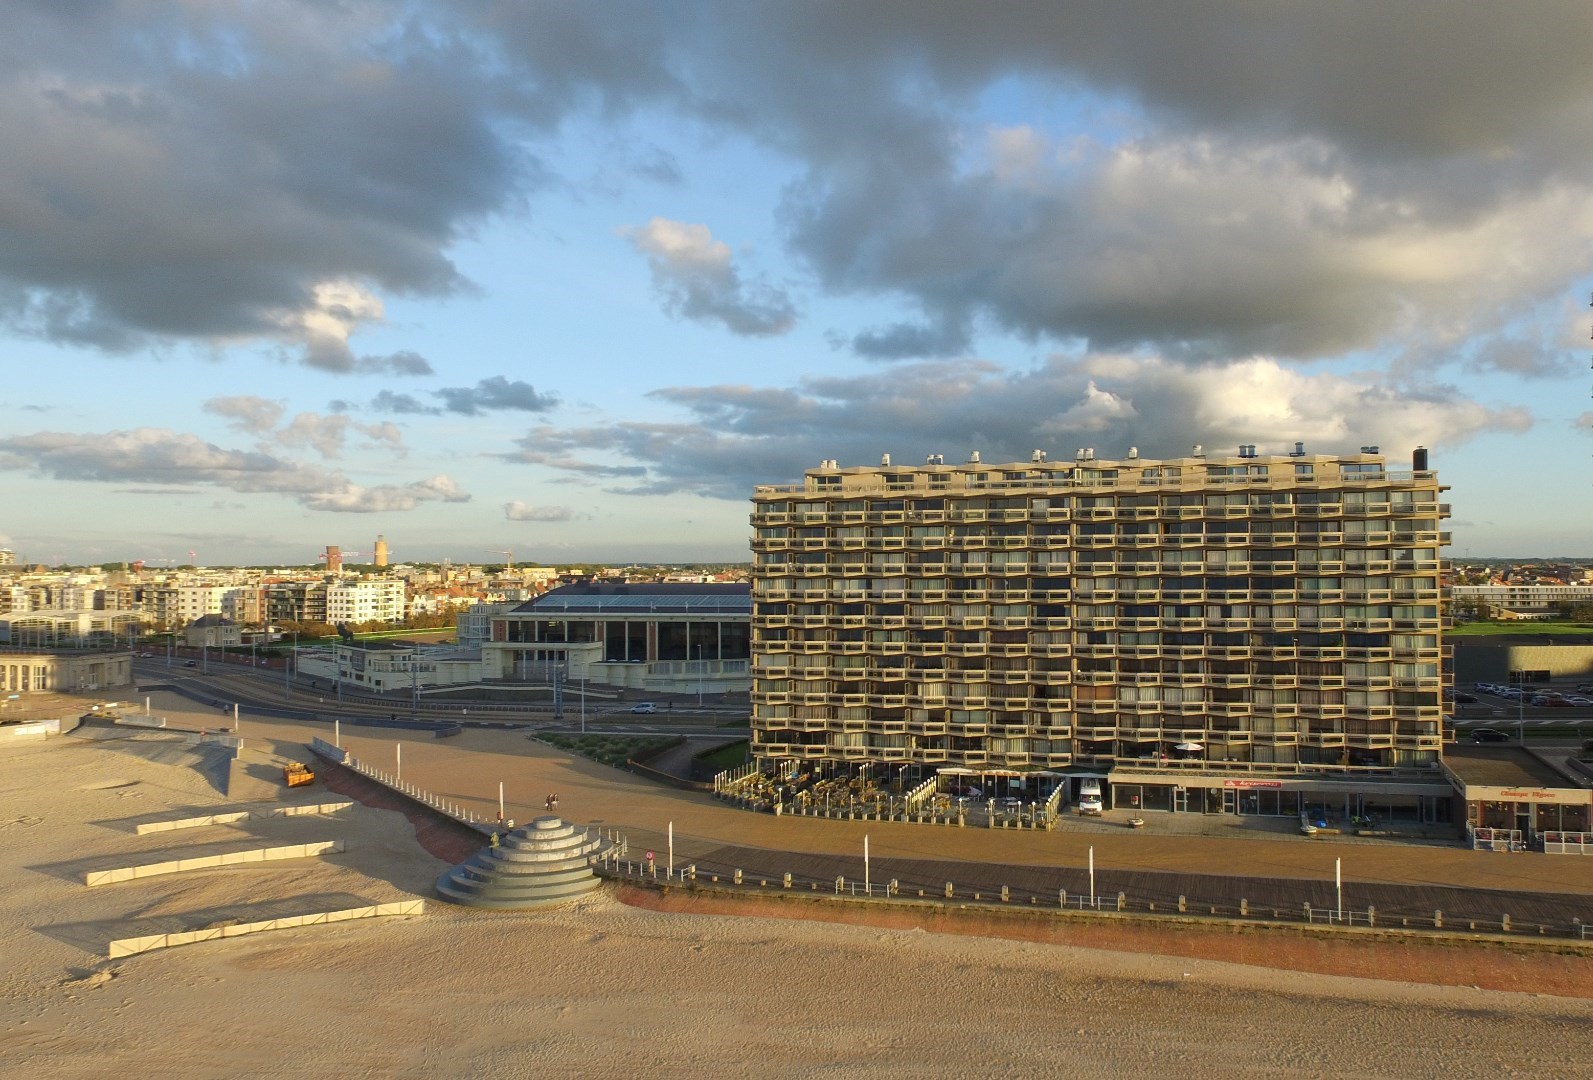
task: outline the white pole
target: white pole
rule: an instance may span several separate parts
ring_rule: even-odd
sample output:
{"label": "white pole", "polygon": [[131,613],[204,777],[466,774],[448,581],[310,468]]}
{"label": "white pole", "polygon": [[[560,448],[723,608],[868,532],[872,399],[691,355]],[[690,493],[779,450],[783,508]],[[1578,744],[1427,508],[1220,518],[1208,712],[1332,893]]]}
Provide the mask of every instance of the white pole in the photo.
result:
{"label": "white pole", "polygon": [[673,873],[673,822],[670,821],[668,827],[668,858],[667,877],[672,879]]}
{"label": "white pole", "polygon": [[149,716],[151,711],[151,701],[150,697],[146,696],[145,707],[145,712],[146,716]]}
{"label": "white pole", "polygon": [[1095,872],[1094,863],[1093,846],[1090,846],[1088,854],[1089,860],[1089,874],[1091,906],[1095,906],[1095,897],[1096,893],[1095,882]]}
{"label": "white pole", "polygon": [[402,773],[401,742],[395,745],[396,756],[397,776],[401,780]]}
{"label": "white pole", "polygon": [[866,833],[863,841],[864,853],[865,887],[865,895],[871,895],[870,876],[869,838]]}
{"label": "white pole", "polygon": [[233,726],[234,734],[237,733],[239,725],[239,704],[235,702],[233,709],[233,716],[234,722]]}
{"label": "white pole", "polygon": [[340,733],[340,718],[334,717],[334,744],[341,748]]}
{"label": "white pole", "polygon": [[582,734],[585,735],[585,728],[586,718],[585,711],[584,690],[586,678],[583,676],[580,685],[580,729]]}
{"label": "white pole", "polygon": [[500,780],[499,789],[499,813],[498,817],[500,822],[505,821],[504,785]]}
{"label": "white pole", "polygon": [[1341,863],[1341,858],[1335,858],[1335,877],[1337,917],[1341,923],[1343,920]]}

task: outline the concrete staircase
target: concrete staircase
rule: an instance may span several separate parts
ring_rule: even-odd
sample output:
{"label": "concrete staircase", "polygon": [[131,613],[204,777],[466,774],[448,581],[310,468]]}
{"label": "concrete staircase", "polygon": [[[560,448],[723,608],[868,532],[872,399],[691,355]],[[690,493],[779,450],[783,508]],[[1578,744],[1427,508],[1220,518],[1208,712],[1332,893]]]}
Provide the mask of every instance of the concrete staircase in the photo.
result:
{"label": "concrete staircase", "polygon": [[467,906],[498,909],[525,909],[567,902],[598,887],[601,883],[593,871],[593,863],[610,845],[609,841],[551,815],[537,818],[501,837],[496,847],[487,847],[440,877],[435,888],[443,899]]}

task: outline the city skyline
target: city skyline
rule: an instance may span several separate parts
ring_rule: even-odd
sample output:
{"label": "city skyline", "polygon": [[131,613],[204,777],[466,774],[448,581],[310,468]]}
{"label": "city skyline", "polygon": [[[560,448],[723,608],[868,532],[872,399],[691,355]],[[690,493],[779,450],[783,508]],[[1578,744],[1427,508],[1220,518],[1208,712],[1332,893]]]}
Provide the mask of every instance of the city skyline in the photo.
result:
{"label": "city skyline", "polygon": [[1593,73],[1577,52],[1593,11],[1569,2],[1509,10],[1482,3],[1290,10],[1216,1],[1149,10],[1126,5],[732,4],[438,7],[370,2],[335,7],[283,1],[244,8],[118,4],[19,8],[1,54],[0,313],[9,389],[0,408],[0,544],[37,563],[308,564],[330,544],[364,564],[379,533],[402,562],[747,562],[752,486],[792,482],[819,462],[1025,461],[1031,452],[1180,458],[1192,447],[1343,453],[1374,444],[1396,462],[1424,443],[1454,505],[1452,558],[1581,556],[1593,523],[1589,502],[1593,187]]}

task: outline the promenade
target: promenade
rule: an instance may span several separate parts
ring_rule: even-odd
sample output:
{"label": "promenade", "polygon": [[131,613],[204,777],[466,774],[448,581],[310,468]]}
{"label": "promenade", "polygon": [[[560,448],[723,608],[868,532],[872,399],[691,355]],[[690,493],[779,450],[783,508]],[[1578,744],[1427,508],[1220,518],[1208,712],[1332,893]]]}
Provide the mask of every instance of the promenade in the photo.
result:
{"label": "promenade", "polygon": [[[1011,830],[769,815],[739,810],[703,794],[670,789],[536,742],[522,732],[471,730],[441,741],[425,734],[349,726],[342,730],[342,743],[354,756],[393,773],[401,760],[403,778],[491,820],[497,815],[499,783],[504,784],[506,817],[523,822],[542,813],[546,795],[559,795],[559,814],[568,820],[627,832],[635,845],[659,842],[673,824],[677,863],[709,860],[726,865],[741,858],[767,872],[796,868],[794,857],[822,857],[847,877],[861,878],[863,837],[886,877],[893,862],[903,877],[906,864],[948,863],[1068,871],[1085,868],[1093,848],[1100,892],[1109,873],[1133,872],[1299,882],[1302,889],[1332,886],[1335,859],[1341,860],[1347,889],[1359,884],[1517,893],[1576,894],[1590,898],[1584,922],[1593,917],[1593,866],[1576,857],[1482,852],[1431,842],[1297,836],[1280,830],[1286,823],[1264,819],[1206,819],[1203,824],[1218,835],[1189,834],[1187,820],[1169,821],[1167,815],[1149,815],[1142,831],[1068,819],[1055,831]],[[244,715],[240,732],[250,746],[298,757],[311,737],[331,738],[327,725],[252,718]],[[156,704],[176,718],[192,705],[174,696]]]}

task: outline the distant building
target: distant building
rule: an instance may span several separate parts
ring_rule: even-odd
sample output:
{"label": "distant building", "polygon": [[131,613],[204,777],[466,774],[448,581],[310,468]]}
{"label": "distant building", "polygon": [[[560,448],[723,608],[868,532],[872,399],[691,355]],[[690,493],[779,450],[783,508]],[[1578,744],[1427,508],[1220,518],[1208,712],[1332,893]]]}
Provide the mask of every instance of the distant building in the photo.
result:
{"label": "distant building", "polygon": [[342,570],[342,554],[339,546],[327,545],[324,557],[326,565],[326,569],[329,574],[340,574]]}
{"label": "distant building", "polygon": [[184,630],[184,640],[187,645],[195,647],[233,647],[242,645],[242,629],[239,624],[219,614],[210,614],[193,621]]}
{"label": "distant building", "polygon": [[23,694],[48,691],[87,691],[126,686],[131,683],[131,651],[126,649],[34,650],[8,649],[0,652],[0,695]]}
{"label": "distant building", "polygon": [[751,604],[749,586],[740,584],[675,584],[637,583],[562,586],[504,613],[491,615],[491,638],[482,645],[483,677],[513,681],[543,681],[559,672],[566,679],[663,692],[718,693],[747,691],[749,684],[749,632]]}
{"label": "distant building", "polygon": [[394,578],[373,578],[330,584],[326,591],[326,620],[331,623],[401,622],[405,614],[405,582]]}
{"label": "distant building", "polygon": [[389,566],[389,551],[387,542],[384,535],[378,535],[375,541],[373,552],[373,560],[376,567],[383,568]]}

